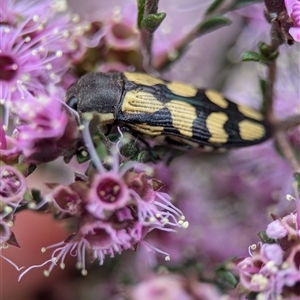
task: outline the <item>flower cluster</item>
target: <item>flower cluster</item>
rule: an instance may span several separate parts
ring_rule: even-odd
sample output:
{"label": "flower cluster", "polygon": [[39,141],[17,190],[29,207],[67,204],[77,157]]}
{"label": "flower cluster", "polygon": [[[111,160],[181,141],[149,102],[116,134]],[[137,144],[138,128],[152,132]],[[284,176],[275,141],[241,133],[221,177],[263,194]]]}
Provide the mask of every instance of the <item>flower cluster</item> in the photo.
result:
{"label": "flower cluster", "polygon": [[79,133],[77,128],[78,126],[75,117],[74,117],[64,109],[60,100],[57,96],[54,95],[50,96],[29,96],[24,104],[20,108],[13,106],[12,110],[18,120],[18,124],[16,127],[17,138],[16,139],[19,149],[22,149],[22,153],[26,159],[27,162],[33,163],[46,162],[51,161],[62,155],[66,156],[75,147]]}
{"label": "flower cluster", "polygon": [[297,211],[286,216],[281,219],[274,216],[275,220],[268,225],[266,232],[267,241],[262,244],[261,242],[257,245],[251,245],[250,250],[251,257],[245,258],[236,265],[240,275],[240,284],[243,288],[256,294],[256,299],[278,299],[281,297],[285,299],[296,299],[300,294],[299,288],[300,280],[300,273],[299,269],[300,265],[300,230],[299,232],[300,224],[299,219],[300,207],[299,203],[300,199],[295,199],[289,195],[287,198],[297,201]]}
{"label": "flower cluster", "polygon": [[49,94],[49,86],[50,86],[61,80],[61,75],[66,72],[75,58],[79,59],[83,53],[79,42],[78,41],[83,33],[87,24],[79,22],[79,16],[67,12],[66,2],[56,0],[36,1],[32,0],[27,3],[4,0],[1,4],[0,49],[0,78],[2,87],[0,97],[1,100],[8,108],[10,103],[16,101],[20,104],[24,102],[24,98],[29,95]]}
{"label": "flower cluster", "polygon": [[[8,247],[8,245],[19,247],[17,240],[14,234],[11,230],[13,223],[14,216],[13,214],[17,208],[21,206],[24,199],[24,196],[27,191],[27,186],[24,175],[14,167],[9,165],[2,165],[1,163],[0,168],[0,251],[3,249]],[[18,268],[14,263],[7,259],[0,252],[0,257],[5,259],[14,266],[18,269]]]}
{"label": "flower cluster", "polygon": [[[173,205],[169,195],[160,191],[163,186],[162,182],[153,177],[153,170],[146,165],[132,162],[120,161],[120,148],[122,144],[122,140],[111,146],[110,154],[105,157],[103,165],[91,143],[91,139],[88,129],[88,125],[84,126],[83,135],[95,168],[88,169],[88,176],[82,175],[77,175],[74,182],[68,186],[52,184],[53,192],[45,197],[45,202],[53,206],[57,214],[64,218],[72,216],[76,218],[76,230],[62,242],[43,248],[42,251],[56,247],[52,255],[50,268],[43,273],[48,276],[55,265],[59,262],[60,267],[65,268],[64,260],[68,252],[77,254],[77,266],[83,275],[87,274],[85,258],[85,252],[89,253],[91,261],[98,259],[101,266],[106,255],[112,257],[128,249],[135,250],[138,244],[142,245],[150,251],[154,251],[164,254],[167,261],[171,258],[168,254],[148,244],[144,239],[149,232],[155,229],[166,231],[175,231],[172,227],[188,228],[188,223],[180,210]],[[37,266],[33,266],[22,273],[20,278],[32,268]]]}
{"label": "flower cluster", "polygon": [[88,23],[79,21],[79,16],[68,11],[66,1],[56,0],[37,1],[33,0],[26,1],[2,0],[0,6],[0,102],[3,114],[0,124],[0,186],[1,190],[0,199],[0,222],[1,226],[0,235],[0,249],[4,248],[8,245],[18,246],[18,242],[10,229],[15,219],[15,215],[19,210],[26,209],[28,204],[37,204],[28,188],[26,179],[35,169],[35,164],[51,161],[60,156],[67,157],[72,154],[78,139],[78,125],[73,117],[66,109],[63,101],[62,76],[76,60],[80,59],[84,53],[86,48],[81,42],[83,32],[88,28]]}
{"label": "flower cluster", "polygon": [[[89,49],[80,65],[86,72],[98,71],[102,72],[121,71],[133,71],[139,63],[140,57],[139,51],[141,46],[139,33],[136,27],[137,7],[135,1],[128,1],[122,6],[117,5],[105,9],[106,13],[102,11],[98,11],[96,15],[90,15],[91,23],[91,29],[101,33],[101,43],[94,44],[92,49]],[[99,21],[99,14],[104,16]]]}
{"label": "flower cluster", "polygon": [[21,154],[26,158],[28,163],[46,162],[52,160],[68,151],[76,143],[77,133],[77,125],[71,116],[66,113],[63,107],[62,92],[57,84],[62,81],[62,76],[69,68],[74,61],[80,59],[85,50],[80,41],[81,37],[87,26],[86,22],[80,23],[77,15],[70,13],[67,9],[65,1],[52,0],[42,1],[30,1],[26,3],[19,1],[5,0],[1,2],[0,49],[0,102],[4,107],[3,130],[7,130],[11,118],[16,127],[11,137],[2,135],[2,141],[1,146],[1,159],[7,163]]}

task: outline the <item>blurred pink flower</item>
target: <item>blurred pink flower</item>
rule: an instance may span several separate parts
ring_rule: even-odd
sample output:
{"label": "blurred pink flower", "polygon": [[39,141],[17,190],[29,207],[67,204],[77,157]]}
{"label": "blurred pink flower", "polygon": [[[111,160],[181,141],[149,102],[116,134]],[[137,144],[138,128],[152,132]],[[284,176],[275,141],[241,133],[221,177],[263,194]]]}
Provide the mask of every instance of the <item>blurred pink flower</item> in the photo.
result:
{"label": "blurred pink flower", "polygon": [[24,194],[27,190],[27,185],[24,177],[22,173],[12,166],[6,165],[1,164],[0,169],[0,201],[6,205],[10,205],[15,208],[17,208],[19,204],[23,199]]}
{"label": "blurred pink flower", "polygon": [[161,274],[143,281],[130,289],[129,296],[129,300],[141,300],[139,299],[148,300],[195,300],[199,299],[204,300],[212,300],[221,299],[222,295],[215,286],[207,283],[198,282],[193,278],[185,278],[185,277],[173,274]]}
{"label": "blurred pink flower", "polygon": [[280,220],[275,220],[269,224],[267,228],[266,233],[268,236],[269,237],[277,240],[278,239],[285,237],[287,235],[287,231],[283,225],[282,225]]}
{"label": "blurred pink flower", "polygon": [[2,248],[8,240],[10,238],[11,232],[11,231],[7,223],[7,222],[4,221],[2,216],[0,216],[0,248]]}
{"label": "blurred pink flower", "polygon": [[70,151],[76,143],[78,135],[77,123],[73,116],[69,115],[65,109],[61,100],[55,95],[40,95],[36,97],[28,95],[27,99],[21,105],[19,100],[15,102],[12,106],[11,110],[19,121],[17,127],[18,134],[17,137],[17,145],[28,161],[36,163],[47,162],[52,160]]}
{"label": "blurred pink flower", "polygon": [[[2,144],[0,148],[0,160],[8,164],[10,164],[14,162],[18,157],[21,153],[21,149],[18,146],[18,145],[17,141],[15,137],[7,136],[3,133],[3,134],[2,138],[5,139],[5,144]],[[5,146],[5,147],[2,146],[6,145]]]}
{"label": "blurred pink flower", "polygon": [[300,281],[300,274],[297,261],[296,265],[293,261],[299,251],[299,246],[289,255],[284,262],[284,253],[281,247],[276,244],[265,244],[251,257],[249,257],[240,262],[237,266],[240,274],[240,279],[241,285],[249,291],[256,292],[258,293],[257,297],[265,297],[265,299],[275,299],[280,296],[285,297],[294,296],[298,295],[297,290],[297,286]]}
{"label": "blurred pink flower", "polygon": [[255,292],[259,293],[256,297],[264,297],[270,299],[281,297],[289,299],[299,295],[300,274],[299,269],[300,261],[299,259],[300,247],[299,243],[300,239],[300,218],[298,218],[300,211],[300,198],[296,199],[289,195],[287,197],[288,200],[295,200],[297,209],[295,213],[289,214],[281,219],[279,218],[270,223],[267,228],[266,233],[269,237],[276,240],[276,244],[263,244],[259,243],[257,248],[254,244],[250,249],[252,251],[251,256],[243,260],[237,264],[237,268],[240,275],[240,284],[250,292]]}
{"label": "blurred pink flower", "polygon": [[1,98],[4,103],[22,99],[29,94],[45,94],[50,83],[55,83],[60,80],[60,76],[70,67],[70,60],[69,56],[74,54],[77,50],[75,43],[76,38],[80,35],[79,25],[61,6],[55,6],[53,0],[47,0],[42,2],[36,1],[30,1],[25,4],[21,1],[17,2],[10,0],[2,0],[1,5],[0,51],[1,49],[0,62]]}
{"label": "blurred pink flower", "polygon": [[56,185],[49,195],[46,196],[54,205],[58,212],[63,213],[69,215],[77,215],[81,213],[81,204],[80,202],[81,200],[78,194],[71,188],[72,184],[70,186],[58,185]]}
{"label": "blurred pink flower", "polygon": [[20,276],[19,280],[31,269],[50,263],[50,268],[44,273],[47,277],[58,262],[63,269],[65,257],[68,253],[73,254],[76,250],[77,265],[83,275],[87,275],[85,252],[89,253],[91,261],[98,260],[101,266],[106,256],[112,257],[128,249],[135,250],[138,244],[142,245],[149,251],[154,251],[162,254],[169,260],[169,254],[151,245],[144,240],[148,233],[155,229],[174,233],[176,227],[188,228],[188,223],[180,210],[171,203],[171,197],[167,194],[159,191],[164,184],[154,178],[149,166],[133,161],[125,162],[120,156],[120,149],[124,142],[122,138],[115,144],[110,146],[110,153],[105,159],[105,165],[100,159],[94,148],[89,131],[88,121],[84,122],[83,137],[93,163],[96,169],[90,172],[89,176],[81,175],[75,176],[75,182],[66,187],[55,184],[47,184],[55,190],[44,197],[44,201],[53,206],[63,219],[73,215],[76,223],[76,230],[65,240],[56,244],[42,248],[45,250],[55,248],[50,259],[41,265],[28,267]]}
{"label": "blurred pink flower", "polygon": [[290,35],[292,36],[295,41],[300,42],[300,0],[285,0],[285,4],[288,14],[293,22],[295,24],[294,25],[289,31]]}
{"label": "blurred pink flower", "polygon": [[87,210],[91,213],[100,218],[104,216],[104,211],[114,211],[125,206],[130,204],[130,196],[129,191],[123,179],[119,177],[117,172],[107,172],[103,174],[97,174],[93,180],[92,184],[88,198]]}

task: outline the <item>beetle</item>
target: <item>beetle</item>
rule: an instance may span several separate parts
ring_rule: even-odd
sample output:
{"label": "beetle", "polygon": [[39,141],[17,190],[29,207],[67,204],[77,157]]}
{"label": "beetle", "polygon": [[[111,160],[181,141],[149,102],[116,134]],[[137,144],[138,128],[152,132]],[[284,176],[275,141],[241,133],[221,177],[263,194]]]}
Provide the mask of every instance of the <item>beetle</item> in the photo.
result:
{"label": "beetle", "polygon": [[81,113],[92,112],[98,112],[101,125],[111,124],[129,127],[134,134],[153,137],[162,142],[185,148],[203,147],[209,150],[243,147],[261,143],[270,137],[270,129],[262,114],[248,107],[234,103],[226,98],[219,92],[209,89],[200,89],[185,83],[162,80],[144,73],[128,72],[114,72],[110,73],[88,73],[68,88],[66,95],[66,104]]}

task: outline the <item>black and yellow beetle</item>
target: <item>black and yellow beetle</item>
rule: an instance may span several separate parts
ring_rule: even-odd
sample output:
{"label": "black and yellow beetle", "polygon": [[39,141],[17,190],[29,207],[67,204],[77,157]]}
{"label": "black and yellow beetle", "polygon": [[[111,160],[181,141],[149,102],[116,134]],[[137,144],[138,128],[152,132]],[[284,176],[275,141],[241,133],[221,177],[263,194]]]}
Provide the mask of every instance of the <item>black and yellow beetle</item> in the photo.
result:
{"label": "black and yellow beetle", "polygon": [[249,146],[263,142],[270,137],[270,130],[262,114],[249,108],[230,101],[221,94],[213,90],[207,89],[198,89],[191,85],[178,82],[168,82],[143,73],[116,72],[112,73],[90,73],[85,75],[68,88],[66,97],[67,104],[80,114],[93,111],[99,114],[101,124],[105,125],[109,124],[124,125],[131,128],[133,132],[161,139],[170,144],[187,148],[202,147],[210,149],[231,148]]}

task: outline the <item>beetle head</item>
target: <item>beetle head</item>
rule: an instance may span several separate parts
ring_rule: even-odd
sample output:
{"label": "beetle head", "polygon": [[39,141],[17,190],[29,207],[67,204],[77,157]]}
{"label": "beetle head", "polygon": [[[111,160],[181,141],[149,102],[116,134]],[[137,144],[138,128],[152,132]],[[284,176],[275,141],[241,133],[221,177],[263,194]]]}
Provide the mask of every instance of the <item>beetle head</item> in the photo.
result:
{"label": "beetle head", "polygon": [[76,82],[69,87],[66,94],[66,101],[67,105],[76,110],[79,114],[87,112],[96,112],[100,114],[113,114],[115,117],[117,106],[121,99],[123,86],[121,78],[120,73],[88,73],[82,77]]}

